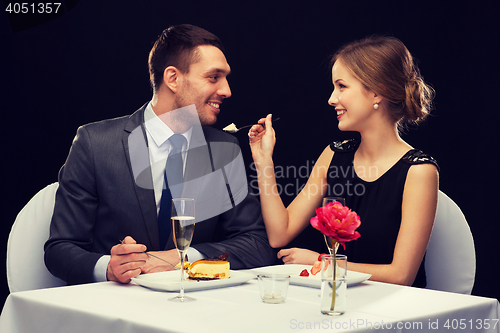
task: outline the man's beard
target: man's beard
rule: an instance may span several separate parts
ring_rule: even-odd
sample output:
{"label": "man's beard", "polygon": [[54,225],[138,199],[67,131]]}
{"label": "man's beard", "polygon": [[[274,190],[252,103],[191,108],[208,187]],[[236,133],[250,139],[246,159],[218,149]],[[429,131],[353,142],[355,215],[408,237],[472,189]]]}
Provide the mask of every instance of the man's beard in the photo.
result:
{"label": "man's beard", "polygon": [[[202,125],[213,125],[215,124],[217,120],[217,116],[215,114],[211,117],[205,112],[202,111],[209,106],[208,105],[207,103],[202,103],[204,104],[200,105],[195,104],[196,109],[198,118],[199,118],[199,123]],[[185,107],[189,105],[192,105],[193,103],[186,102],[182,100],[183,101],[176,101],[175,106],[177,108]],[[193,117],[193,115],[187,115],[187,117]],[[209,111],[211,115],[211,113],[213,112]]]}
{"label": "man's beard", "polygon": [[[212,111],[207,112],[203,112],[204,108],[209,108],[208,104],[208,100],[204,101],[201,105],[191,102],[197,100],[197,98],[190,98],[195,95],[189,81],[185,81],[183,89],[183,95],[176,95],[176,98],[174,104],[175,109],[188,106],[194,104],[196,108],[199,119],[201,125],[214,125],[217,120],[217,115],[214,114],[212,118],[207,114],[212,114]],[[187,100],[184,96],[188,96]]]}

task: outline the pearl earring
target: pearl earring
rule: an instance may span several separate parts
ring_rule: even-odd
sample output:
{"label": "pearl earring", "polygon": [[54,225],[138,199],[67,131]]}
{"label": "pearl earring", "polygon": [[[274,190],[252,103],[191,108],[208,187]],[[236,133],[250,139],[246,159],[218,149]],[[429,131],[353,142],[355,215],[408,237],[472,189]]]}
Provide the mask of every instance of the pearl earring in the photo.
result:
{"label": "pearl earring", "polygon": [[376,111],[379,107],[379,104],[377,103],[376,102],[373,106],[373,107]]}

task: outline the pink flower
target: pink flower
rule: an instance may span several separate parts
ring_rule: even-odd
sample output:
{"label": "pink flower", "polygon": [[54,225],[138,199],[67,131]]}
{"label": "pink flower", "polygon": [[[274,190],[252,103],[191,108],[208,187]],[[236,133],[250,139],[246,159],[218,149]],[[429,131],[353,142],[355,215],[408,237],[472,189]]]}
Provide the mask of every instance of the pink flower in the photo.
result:
{"label": "pink flower", "polygon": [[359,217],[356,213],[338,202],[329,203],[325,206],[316,209],[317,216],[313,217],[310,221],[311,225],[328,237],[341,244],[345,248],[345,242],[346,242],[358,239],[361,235],[355,230],[360,226],[361,222]]}

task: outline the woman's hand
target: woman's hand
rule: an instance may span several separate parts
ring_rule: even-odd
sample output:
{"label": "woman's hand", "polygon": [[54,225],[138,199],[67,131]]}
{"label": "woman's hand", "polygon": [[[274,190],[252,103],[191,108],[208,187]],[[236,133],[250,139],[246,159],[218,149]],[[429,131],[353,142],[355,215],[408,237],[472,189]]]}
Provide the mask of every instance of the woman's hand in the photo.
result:
{"label": "woman's hand", "polygon": [[299,248],[292,248],[288,249],[283,249],[278,252],[278,258],[283,260],[284,264],[301,264],[312,265],[318,260],[319,253],[310,250]]}
{"label": "woman's hand", "polygon": [[255,162],[259,162],[267,158],[272,158],[273,151],[275,144],[276,140],[275,136],[275,132],[272,126],[272,116],[270,113],[266,118],[262,118],[258,121],[258,125],[253,125],[250,129],[248,134],[250,141],[250,147],[252,152],[252,156]]}

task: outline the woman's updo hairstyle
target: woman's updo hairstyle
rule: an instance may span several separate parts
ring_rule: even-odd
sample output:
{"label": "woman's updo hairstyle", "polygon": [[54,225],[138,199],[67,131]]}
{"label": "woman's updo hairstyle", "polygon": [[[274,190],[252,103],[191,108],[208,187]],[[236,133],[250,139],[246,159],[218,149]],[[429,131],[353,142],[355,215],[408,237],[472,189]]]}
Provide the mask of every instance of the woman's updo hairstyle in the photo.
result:
{"label": "woman's updo hairstyle", "polygon": [[425,83],[410,53],[402,42],[395,37],[372,36],[361,40],[355,41],[342,47],[332,58],[331,66],[339,59],[365,87],[383,97],[388,101],[390,114],[400,129],[405,125],[411,123],[420,123],[430,112],[434,95],[434,89]]}

